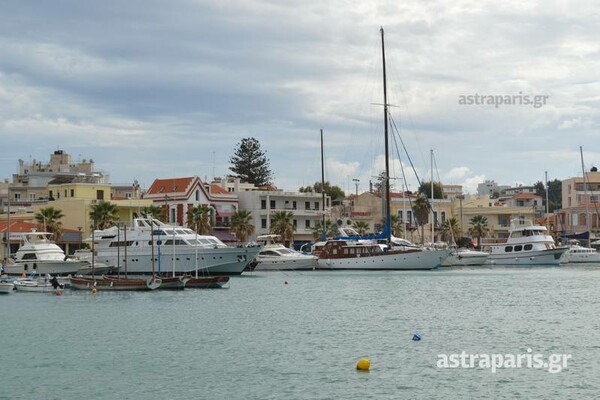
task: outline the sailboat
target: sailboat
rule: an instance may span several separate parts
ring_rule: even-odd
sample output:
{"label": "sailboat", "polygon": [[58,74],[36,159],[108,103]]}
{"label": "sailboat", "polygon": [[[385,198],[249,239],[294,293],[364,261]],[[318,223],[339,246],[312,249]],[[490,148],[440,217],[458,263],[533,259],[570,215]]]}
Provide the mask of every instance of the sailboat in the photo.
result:
{"label": "sailboat", "polygon": [[383,92],[385,151],[385,177],[384,181],[385,203],[384,215],[385,219],[385,225],[383,233],[373,240],[361,240],[357,238],[341,238],[327,241],[320,251],[317,263],[319,269],[342,270],[429,270],[439,267],[441,263],[450,253],[450,249],[428,249],[419,247],[393,246],[391,239],[391,211],[390,188],[389,155],[389,133],[385,49],[383,28],[380,28],[383,68]]}

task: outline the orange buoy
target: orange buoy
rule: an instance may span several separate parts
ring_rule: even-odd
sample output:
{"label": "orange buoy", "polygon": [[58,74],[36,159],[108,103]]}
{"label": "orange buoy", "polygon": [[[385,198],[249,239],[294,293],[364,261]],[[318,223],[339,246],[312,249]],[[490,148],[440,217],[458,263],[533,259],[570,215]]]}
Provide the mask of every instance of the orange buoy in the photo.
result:
{"label": "orange buoy", "polygon": [[62,294],[63,293],[59,290],[55,290],[54,294],[57,296],[61,296]]}

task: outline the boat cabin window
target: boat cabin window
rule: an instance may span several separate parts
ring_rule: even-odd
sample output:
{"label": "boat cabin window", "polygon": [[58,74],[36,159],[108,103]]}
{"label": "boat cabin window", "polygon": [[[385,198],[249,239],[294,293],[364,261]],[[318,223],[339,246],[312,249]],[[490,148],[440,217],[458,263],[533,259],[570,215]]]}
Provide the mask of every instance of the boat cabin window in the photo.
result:
{"label": "boat cabin window", "polygon": [[505,248],[505,252],[511,252],[513,251],[513,247],[511,246],[506,246]]}
{"label": "boat cabin window", "polygon": [[179,229],[178,229],[174,232],[176,232],[176,234],[184,235],[186,234],[185,230]]}
{"label": "boat cabin window", "polygon": [[158,236],[163,236],[168,234],[163,230],[154,230],[153,233],[153,235]]}
{"label": "boat cabin window", "polygon": [[522,251],[522,245],[516,245],[515,244],[514,249],[515,252]]}
{"label": "boat cabin window", "polygon": [[22,260],[33,260],[37,259],[36,254],[34,253],[27,253],[23,255]]}
{"label": "boat cabin window", "polygon": [[261,252],[260,254],[266,256],[278,256],[279,254],[275,253],[277,252],[271,251],[263,251],[265,252]]}
{"label": "boat cabin window", "polygon": [[527,244],[524,246],[524,250],[532,250],[533,245],[531,244]]}
{"label": "boat cabin window", "polygon": [[280,249],[279,252],[281,254],[294,254],[294,251],[291,250],[286,248],[287,249]]}
{"label": "boat cabin window", "polygon": [[[186,244],[185,241],[184,241],[180,239],[175,239],[174,244],[177,245],[184,245]],[[173,245],[173,240],[171,239],[169,239],[164,242],[164,246]]]}
{"label": "boat cabin window", "polygon": [[114,241],[116,242],[111,242],[109,245],[109,247],[119,247],[132,246],[133,242],[134,241]]}

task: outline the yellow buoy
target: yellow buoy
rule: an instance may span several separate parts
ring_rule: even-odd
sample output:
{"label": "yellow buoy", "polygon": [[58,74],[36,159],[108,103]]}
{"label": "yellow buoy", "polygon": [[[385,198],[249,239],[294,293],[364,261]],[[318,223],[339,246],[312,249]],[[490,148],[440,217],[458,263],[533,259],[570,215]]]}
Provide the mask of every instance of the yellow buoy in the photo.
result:
{"label": "yellow buoy", "polygon": [[363,358],[362,358],[358,360],[356,367],[357,370],[364,371],[368,371],[370,368],[371,363],[369,359]]}
{"label": "yellow buoy", "polygon": [[92,293],[96,293],[97,291],[97,289],[96,288],[92,288]]}

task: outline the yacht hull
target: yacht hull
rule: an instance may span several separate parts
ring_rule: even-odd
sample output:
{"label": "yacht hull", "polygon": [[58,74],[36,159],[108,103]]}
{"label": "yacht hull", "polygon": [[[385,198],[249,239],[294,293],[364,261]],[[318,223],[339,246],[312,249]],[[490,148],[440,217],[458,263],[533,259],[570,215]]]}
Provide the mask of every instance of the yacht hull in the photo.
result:
{"label": "yacht hull", "polygon": [[450,250],[427,250],[425,251],[417,251],[402,253],[394,253],[384,254],[366,257],[342,258],[319,258],[317,262],[319,269],[328,270],[429,270],[434,269],[440,266],[442,261],[449,255]]}
{"label": "yacht hull", "polygon": [[556,266],[560,265],[562,257],[567,250],[567,248],[555,248],[553,249],[535,251],[524,251],[518,254],[497,254],[491,253],[486,264],[493,265],[513,265],[530,266],[541,265]]}
{"label": "yacht hull", "polygon": [[21,262],[16,262],[3,267],[6,274],[16,276],[28,275],[34,272],[40,275],[68,275],[77,273],[79,269],[88,267],[90,263],[84,260],[68,260],[64,261],[58,260],[31,260],[33,261]]}

